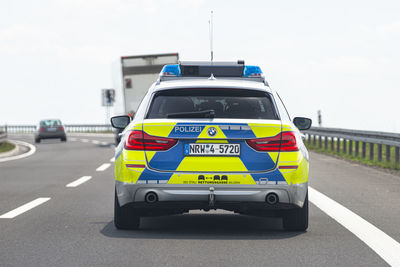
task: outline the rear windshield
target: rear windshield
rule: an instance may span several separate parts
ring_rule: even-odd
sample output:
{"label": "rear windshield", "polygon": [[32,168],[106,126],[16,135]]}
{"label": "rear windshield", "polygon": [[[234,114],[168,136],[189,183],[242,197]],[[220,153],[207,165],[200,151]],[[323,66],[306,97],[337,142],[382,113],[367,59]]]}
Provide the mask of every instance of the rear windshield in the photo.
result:
{"label": "rear windshield", "polygon": [[59,120],[43,120],[41,121],[40,122],[40,126],[59,126],[61,125],[61,121]]}
{"label": "rear windshield", "polygon": [[228,118],[251,119],[270,119],[274,120],[278,118],[277,114],[269,93],[259,91],[240,89],[218,89],[177,89],[161,91],[156,94],[153,100],[146,118],[152,119],[157,118]]}

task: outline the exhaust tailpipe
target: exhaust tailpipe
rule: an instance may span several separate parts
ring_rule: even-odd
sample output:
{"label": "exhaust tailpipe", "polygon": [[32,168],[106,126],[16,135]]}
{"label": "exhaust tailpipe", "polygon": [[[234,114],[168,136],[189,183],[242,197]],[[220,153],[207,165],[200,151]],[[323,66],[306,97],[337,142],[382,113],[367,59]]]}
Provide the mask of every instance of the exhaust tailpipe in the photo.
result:
{"label": "exhaust tailpipe", "polygon": [[145,202],[146,202],[150,204],[154,203],[158,201],[158,197],[156,193],[154,192],[148,192],[145,196]]}
{"label": "exhaust tailpipe", "polygon": [[266,197],[266,202],[271,205],[274,205],[278,203],[279,202],[279,198],[277,194],[275,193],[268,193]]}

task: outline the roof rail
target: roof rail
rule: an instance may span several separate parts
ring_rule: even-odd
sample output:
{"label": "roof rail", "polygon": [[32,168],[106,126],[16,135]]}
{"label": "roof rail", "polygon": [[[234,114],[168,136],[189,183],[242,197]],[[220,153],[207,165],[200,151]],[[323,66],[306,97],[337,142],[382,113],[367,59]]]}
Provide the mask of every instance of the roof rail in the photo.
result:
{"label": "roof rail", "polygon": [[259,66],[249,65],[245,65],[244,60],[239,60],[234,62],[187,61],[180,61],[179,64],[169,65],[165,65],[160,73],[158,83],[169,80],[176,80],[206,78],[213,77],[217,79],[219,78],[255,81],[256,82],[261,82],[268,86],[268,84]]}

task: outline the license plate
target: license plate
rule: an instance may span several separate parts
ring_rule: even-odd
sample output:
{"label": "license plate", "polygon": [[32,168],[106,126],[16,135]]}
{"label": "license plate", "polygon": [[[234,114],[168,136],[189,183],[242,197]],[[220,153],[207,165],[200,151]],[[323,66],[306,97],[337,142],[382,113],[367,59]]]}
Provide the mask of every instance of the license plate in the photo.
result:
{"label": "license plate", "polygon": [[47,128],[47,130],[51,132],[54,132],[58,129],[56,128]]}
{"label": "license plate", "polygon": [[185,144],[184,154],[187,155],[203,155],[224,156],[240,156],[240,144],[222,144],[214,143],[210,144],[202,143],[192,143],[188,144]]}

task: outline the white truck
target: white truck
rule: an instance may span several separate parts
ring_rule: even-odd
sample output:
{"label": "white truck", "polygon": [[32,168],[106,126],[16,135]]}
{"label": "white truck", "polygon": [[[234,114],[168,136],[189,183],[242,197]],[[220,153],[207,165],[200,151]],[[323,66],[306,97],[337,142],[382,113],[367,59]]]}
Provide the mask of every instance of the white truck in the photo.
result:
{"label": "white truck", "polygon": [[[133,117],[142,99],[147,92],[152,83],[153,83],[158,79],[160,71],[161,71],[164,65],[171,64],[178,64],[179,58],[179,53],[167,53],[163,54],[154,54],[130,56],[122,56],[118,65],[114,74],[114,85],[117,94],[114,113],[127,114]],[[116,132],[115,138],[117,145],[120,140],[118,133],[120,132]]]}

